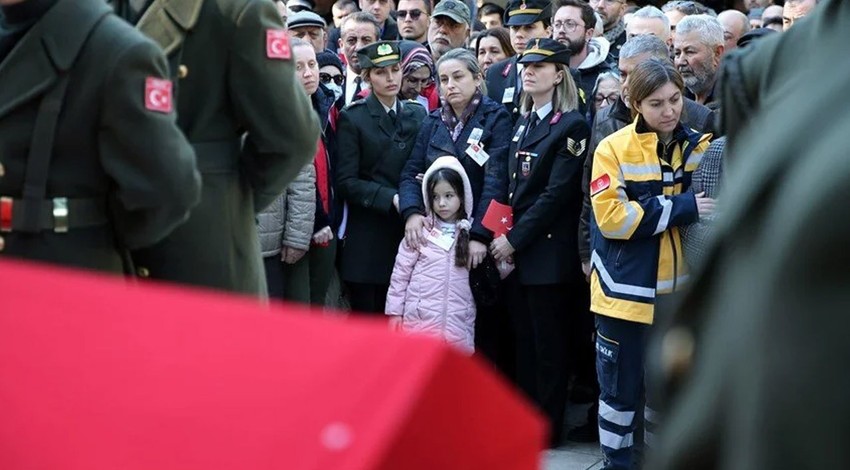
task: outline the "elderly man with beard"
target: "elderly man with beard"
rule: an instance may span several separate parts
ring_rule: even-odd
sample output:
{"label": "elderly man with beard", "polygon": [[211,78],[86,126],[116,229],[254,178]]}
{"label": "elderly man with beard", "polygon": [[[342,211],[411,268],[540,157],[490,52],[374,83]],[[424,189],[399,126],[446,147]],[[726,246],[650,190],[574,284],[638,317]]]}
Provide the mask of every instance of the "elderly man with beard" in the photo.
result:
{"label": "elderly man with beard", "polygon": [[618,58],[620,49],[626,41],[625,25],[623,19],[626,12],[627,5],[625,0],[590,0],[589,3],[603,20],[604,30],[603,36],[611,44],[610,51],[611,57],[615,60]]}
{"label": "elderly man with beard", "polygon": [[674,40],[674,48],[675,64],[682,75],[687,88],[685,96],[716,111],[721,104],[715,96],[715,85],[721,57],[724,52],[724,29],[717,19],[708,15],[692,15],[686,17],[679,22]]}
{"label": "elderly man with beard", "polygon": [[434,9],[431,17],[427,35],[429,44],[434,62],[438,61],[441,56],[450,50],[464,46],[470,34],[471,26],[471,16],[469,8],[465,3],[457,0],[442,0]]}
{"label": "elderly man with beard", "polygon": [[357,99],[357,94],[368,87],[367,83],[363,81],[360,75],[361,70],[356,51],[365,46],[377,41],[380,34],[380,25],[372,14],[365,12],[357,12],[351,14],[344,19],[341,28],[341,36],[338,43],[338,47],[346,59],[346,75],[344,95],[344,104],[349,104]]}
{"label": "elderly man with beard", "polygon": [[555,0],[554,5],[554,13],[552,21],[553,38],[568,47],[572,52],[569,67],[577,72],[577,85],[583,94],[586,101],[591,95],[598,76],[602,73],[614,69],[607,61],[610,45],[606,39],[595,37],[595,17],[593,9],[583,0]]}

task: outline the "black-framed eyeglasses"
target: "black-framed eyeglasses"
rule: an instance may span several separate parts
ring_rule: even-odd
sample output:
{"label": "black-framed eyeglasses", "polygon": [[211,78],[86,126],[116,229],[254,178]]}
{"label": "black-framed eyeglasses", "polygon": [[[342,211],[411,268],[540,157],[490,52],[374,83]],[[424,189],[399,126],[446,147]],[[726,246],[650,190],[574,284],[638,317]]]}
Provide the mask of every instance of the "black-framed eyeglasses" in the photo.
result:
{"label": "black-framed eyeglasses", "polygon": [[412,9],[410,10],[397,10],[397,19],[404,19],[409,15],[413,21],[418,21],[424,11],[417,9]]}
{"label": "black-framed eyeglasses", "polygon": [[320,80],[322,84],[327,84],[332,81],[338,86],[342,86],[345,80],[345,76],[341,74],[332,76],[327,73],[320,73]]}
{"label": "black-framed eyeglasses", "polygon": [[560,30],[562,29],[569,32],[575,31],[579,27],[583,27],[586,25],[570,20],[565,21],[557,21],[551,24],[554,28]]}

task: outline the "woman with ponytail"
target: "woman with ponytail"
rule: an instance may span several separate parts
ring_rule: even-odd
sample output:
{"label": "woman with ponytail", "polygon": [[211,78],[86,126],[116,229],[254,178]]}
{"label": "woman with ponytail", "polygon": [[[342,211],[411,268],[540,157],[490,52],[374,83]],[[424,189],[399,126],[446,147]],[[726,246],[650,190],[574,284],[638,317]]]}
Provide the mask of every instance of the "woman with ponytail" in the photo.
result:
{"label": "woman with ponytail", "polygon": [[460,161],[451,155],[435,159],[424,175],[422,189],[430,229],[422,227],[421,243],[415,248],[405,240],[401,242],[392,275],[385,312],[389,316],[391,328],[437,336],[469,353],[474,352],[475,304],[470,287],[468,270],[471,217],[473,205],[472,190],[469,179]]}

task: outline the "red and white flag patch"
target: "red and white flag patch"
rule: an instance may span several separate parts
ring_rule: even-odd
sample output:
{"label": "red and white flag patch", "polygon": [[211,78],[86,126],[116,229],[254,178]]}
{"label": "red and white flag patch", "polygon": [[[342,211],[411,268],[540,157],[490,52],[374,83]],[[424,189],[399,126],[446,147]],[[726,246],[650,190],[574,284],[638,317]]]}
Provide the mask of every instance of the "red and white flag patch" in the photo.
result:
{"label": "red and white flag patch", "polygon": [[146,77],[145,88],[145,105],[146,109],[157,112],[166,113],[172,112],[173,106],[172,82],[170,80],[153,77]]}
{"label": "red and white flag patch", "polygon": [[291,57],[291,50],[288,33],[284,30],[272,30],[270,29],[266,31],[266,50],[267,58],[274,59],[289,60]]}
{"label": "red and white flag patch", "polygon": [[610,187],[610,183],[611,183],[609,175],[604,174],[591,182],[590,187],[590,195],[593,196]]}

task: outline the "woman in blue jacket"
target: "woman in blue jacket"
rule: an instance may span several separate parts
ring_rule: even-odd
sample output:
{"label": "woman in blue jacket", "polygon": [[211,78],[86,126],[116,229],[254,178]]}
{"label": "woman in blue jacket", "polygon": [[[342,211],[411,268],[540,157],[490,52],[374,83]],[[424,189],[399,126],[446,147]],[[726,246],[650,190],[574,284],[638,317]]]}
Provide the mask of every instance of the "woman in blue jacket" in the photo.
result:
{"label": "woman in blue jacket", "polygon": [[470,237],[470,266],[476,267],[487,254],[487,246],[492,239],[492,233],[481,225],[481,220],[491,200],[504,201],[507,191],[507,153],[510,143],[512,124],[510,116],[501,104],[495,102],[482,93],[484,82],[476,57],[466,49],[455,49],[442,56],[437,64],[439,84],[443,105],[428,116],[423,123],[411,155],[402,172],[399,192],[401,213],[405,222],[405,238],[414,248],[420,244],[425,211],[421,189],[421,176],[434,160],[442,156],[451,155],[459,159],[470,179],[475,207],[472,212],[473,221]]}

